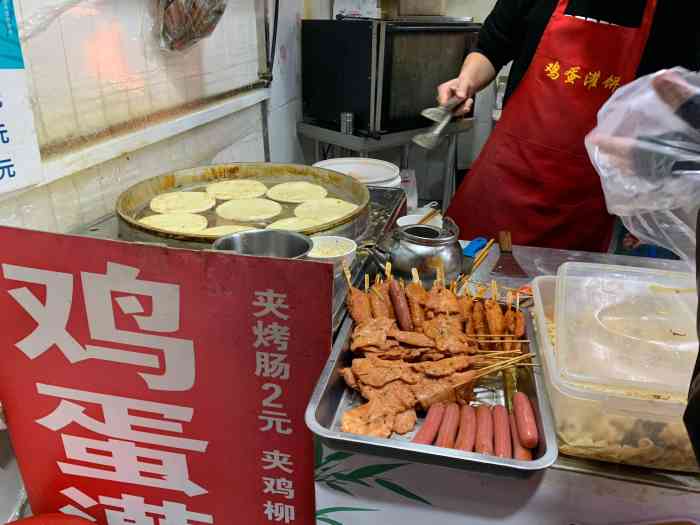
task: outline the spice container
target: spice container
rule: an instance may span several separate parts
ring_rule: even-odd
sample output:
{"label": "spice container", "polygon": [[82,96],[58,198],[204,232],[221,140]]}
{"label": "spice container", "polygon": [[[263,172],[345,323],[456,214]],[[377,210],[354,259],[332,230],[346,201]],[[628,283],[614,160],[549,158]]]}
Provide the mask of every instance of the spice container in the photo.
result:
{"label": "spice container", "polygon": [[[545,277],[536,279],[533,287],[538,330],[548,391],[555,420],[560,452],[567,455],[631,465],[697,473],[698,466],[682,420],[690,378],[697,353],[697,336],[695,328],[696,295],[694,277],[687,274],[602,265],[567,263],[560,268],[559,278]],[[554,331],[547,325],[553,321],[557,324]]]}

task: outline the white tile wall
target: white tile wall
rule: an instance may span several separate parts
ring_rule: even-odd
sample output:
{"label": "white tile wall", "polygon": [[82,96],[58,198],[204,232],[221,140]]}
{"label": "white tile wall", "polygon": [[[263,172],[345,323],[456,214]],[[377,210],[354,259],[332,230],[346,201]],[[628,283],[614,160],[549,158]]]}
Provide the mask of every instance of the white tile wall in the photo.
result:
{"label": "white tile wall", "polygon": [[215,158],[217,162],[262,161],[264,157],[262,142],[262,121],[260,107],[255,106],[159,143],[131,153],[44,186],[6,196],[0,200],[0,224],[17,226],[48,231],[69,232],[113,212],[117,198],[121,192],[141,180],[167,172],[211,163]]}
{"label": "white tile wall", "polygon": [[[230,0],[220,24],[210,37],[185,53],[169,53],[161,50],[153,30],[153,20],[150,13],[152,2],[141,0],[83,0],[39,33],[22,44],[31,79],[30,88],[41,146],[71,139],[90,136],[107,128],[252,83],[258,79],[257,30],[255,20],[255,0]],[[45,0],[16,0],[20,26],[32,21],[46,4]]]}
{"label": "white tile wall", "polygon": [[[303,163],[304,159],[300,143],[296,131],[296,123],[302,119],[301,98],[301,20],[304,10],[304,0],[282,0],[280,6],[279,27],[277,41],[277,50],[274,71],[274,80],[271,87],[271,98],[269,102],[268,126],[270,138],[271,160],[275,162],[286,162]],[[268,0],[269,11],[272,15],[274,2]]]}

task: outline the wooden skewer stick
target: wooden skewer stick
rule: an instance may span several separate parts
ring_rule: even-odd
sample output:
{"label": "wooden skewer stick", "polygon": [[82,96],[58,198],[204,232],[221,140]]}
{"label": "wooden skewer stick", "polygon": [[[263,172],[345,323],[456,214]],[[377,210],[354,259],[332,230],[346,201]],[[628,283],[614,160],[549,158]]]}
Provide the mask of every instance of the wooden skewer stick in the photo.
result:
{"label": "wooden skewer stick", "polygon": [[477,257],[470,271],[470,276],[474,274],[474,273],[489,255],[491,248],[495,242],[495,240],[491,239]]}
{"label": "wooden skewer stick", "polygon": [[420,282],[420,277],[417,269],[416,268],[412,268],[411,273],[413,282],[419,284]]}
{"label": "wooden skewer stick", "polygon": [[370,288],[370,279],[369,274],[365,274],[364,279],[365,292],[368,292]]}
{"label": "wooden skewer stick", "polygon": [[424,225],[430,222],[440,211],[439,209],[435,208],[434,208],[422,218],[419,220],[418,225]]}
{"label": "wooden skewer stick", "polygon": [[392,266],[390,262],[387,262],[385,265],[384,270],[388,281],[392,280]]}
{"label": "wooden skewer stick", "polygon": [[474,379],[475,380],[480,378],[500,371],[520,362],[534,357],[534,354],[530,353],[529,354],[525,354],[515,358],[504,361],[504,362],[481,369]]}
{"label": "wooden skewer stick", "polygon": [[343,261],[342,265],[343,273],[347,282],[348,287],[352,289],[352,278],[349,267],[345,261]]}
{"label": "wooden skewer stick", "polygon": [[378,273],[375,277],[375,286],[378,286],[381,282],[381,278],[379,274]]}

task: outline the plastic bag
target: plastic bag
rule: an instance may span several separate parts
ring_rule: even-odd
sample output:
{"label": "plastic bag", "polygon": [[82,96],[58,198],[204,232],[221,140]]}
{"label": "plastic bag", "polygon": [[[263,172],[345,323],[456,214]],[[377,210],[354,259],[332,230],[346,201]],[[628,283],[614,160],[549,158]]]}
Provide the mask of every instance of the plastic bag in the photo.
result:
{"label": "plastic bag", "polygon": [[617,91],[599,112],[597,126],[585,140],[591,161],[600,176],[609,212],[619,216],[628,230],[642,241],[669,249],[689,263],[691,271],[695,271],[696,243],[696,224],[700,201],[700,74],[678,68],[641,78]]}
{"label": "plastic bag", "polygon": [[83,0],[51,0],[45,2],[39,7],[32,11],[25,13],[25,18],[21,24],[19,29],[21,41],[26,41],[44,31],[57,19],[65,12],[85,1]]}
{"label": "plastic bag", "polygon": [[226,8],[228,0],[158,0],[159,4],[158,11],[158,25],[162,48],[173,51],[184,51],[210,35],[218,24]]}

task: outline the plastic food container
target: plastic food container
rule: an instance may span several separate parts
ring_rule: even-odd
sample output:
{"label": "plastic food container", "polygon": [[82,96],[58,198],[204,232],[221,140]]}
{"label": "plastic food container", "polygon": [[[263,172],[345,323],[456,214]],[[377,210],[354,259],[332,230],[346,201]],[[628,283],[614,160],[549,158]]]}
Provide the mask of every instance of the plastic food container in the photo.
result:
{"label": "plastic food container", "polygon": [[559,277],[538,277],[533,284],[539,341],[541,346],[547,386],[555,421],[560,451],[567,455],[631,465],[687,472],[699,472],[698,466],[682,420],[688,388],[697,353],[695,318],[697,299],[694,276],[687,274],[613,266],[576,263],[567,263],[560,268]]}
{"label": "plastic food container", "polygon": [[350,239],[336,236],[319,236],[312,237],[313,247],[306,259],[322,262],[334,264],[334,271],[335,275],[341,274],[343,270],[343,263],[350,267],[354,260],[357,249],[357,244]]}

